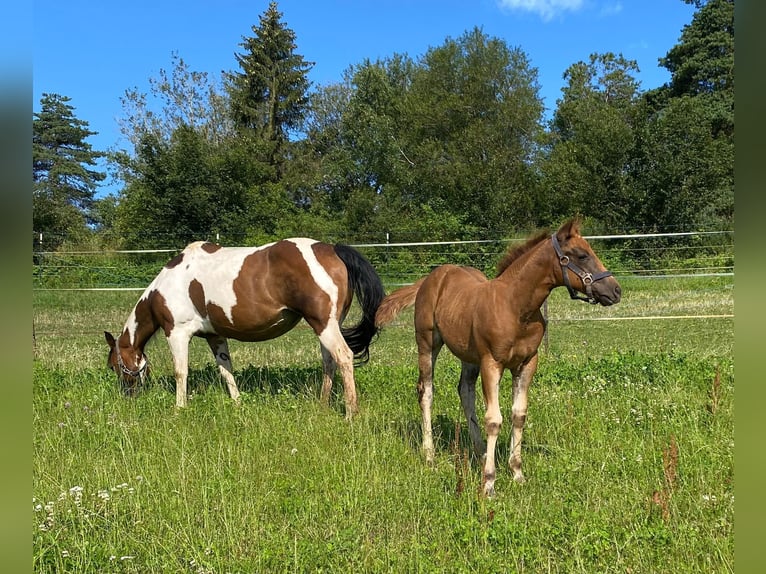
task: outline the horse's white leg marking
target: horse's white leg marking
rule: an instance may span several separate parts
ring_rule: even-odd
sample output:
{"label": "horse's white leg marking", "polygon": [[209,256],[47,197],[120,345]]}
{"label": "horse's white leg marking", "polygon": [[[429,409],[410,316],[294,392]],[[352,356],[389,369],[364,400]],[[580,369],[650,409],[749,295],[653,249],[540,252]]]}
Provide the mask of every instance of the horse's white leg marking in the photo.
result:
{"label": "horse's white leg marking", "polygon": [[520,368],[513,376],[512,434],[511,441],[511,452],[508,463],[513,473],[514,480],[518,482],[524,482],[524,477],[522,471],[522,457],[521,453],[523,429],[526,420],[528,401],[528,390],[537,367],[538,356],[536,355]]}
{"label": "horse's white leg marking", "polygon": [[320,397],[320,401],[329,407],[330,394],[332,389],[333,379],[336,371],[337,365],[328,349],[320,343],[323,368],[323,382]]}
{"label": "horse's white leg marking", "polygon": [[233,369],[227,339],[223,337],[209,337],[207,341],[219,367],[220,372],[227,385],[229,393],[235,403],[239,403],[240,393],[233,375]]}
{"label": "horse's white leg marking", "polygon": [[189,337],[185,334],[174,331],[168,336],[168,342],[171,352],[173,360],[176,383],[176,407],[184,407],[187,405],[187,387],[188,365],[188,353]]}
{"label": "horse's white leg marking", "polygon": [[504,366],[498,364],[489,358],[481,364],[481,374],[484,398],[486,403],[485,422],[485,428],[487,436],[487,449],[483,473],[483,483],[485,496],[494,496],[494,484],[496,476],[495,457],[495,449],[503,419],[499,405],[499,386]]}
{"label": "horse's white leg marking", "polygon": [[476,415],[475,404],[475,387],[479,372],[478,366],[469,363],[463,362],[461,372],[460,381],[458,387],[458,391],[468,426],[469,434],[473,444],[476,455],[480,457],[486,453],[486,448],[478,422]]}
{"label": "horse's white leg marking", "polygon": [[[318,335],[323,349],[327,351],[335,362],[340,370],[342,379],[344,386],[344,395],[346,407],[346,418],[349,419],[358,412],[357,398],[354,378],[353,363],[353,354],[343,338],[337,320],[331,319],[325,329]],[[324,392],[324,387],[327,383],[326,373],[323,382],[323,394]],[[332,379],[329,379],[331,386]]]}

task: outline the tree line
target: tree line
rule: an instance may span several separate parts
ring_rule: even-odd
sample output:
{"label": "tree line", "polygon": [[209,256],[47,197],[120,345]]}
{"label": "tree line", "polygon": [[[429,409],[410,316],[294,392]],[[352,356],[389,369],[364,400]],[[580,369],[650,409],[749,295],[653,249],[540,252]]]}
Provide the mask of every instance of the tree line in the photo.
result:
{"label": "tree line", "polygon": [[[566,69],[563,91],[550,118],[546,119],[536,71],[523,50],[474,28],[414,58],[406,53],[351,65],[337,83],[313,87],[307,77],[313,65],[299,54],[295,35],[273,1],[235,53],[236,69],[217,78],[191,69],[177,53],[171,69],[150,80],[150,94],[126,90],[120,127],[133,149],[107,152],[93,150],[86,140],[92,133],[64,95],[44,94],[33,118],[33,231],[46,233],[45,249],[87,244],[124,248],[181,247],[192,240],[224,238],[227,244],[255,244],[294,234],[329,239],[366,240],[387,232],[392,240],[428,240],[496,237],[553,225],[577,212],[587,219],[589,231],[664,231],[729,228],[733,225],[734,79],[734,0],[683,0],[696,6],[692,21],[681,30],[678,43],[658,62],[671,73],[668,84],[642,92],[636,79],[637,63],[614,53],[594,54]],[[123,185],[117,195],[96,198],[97,185],[107,176],[95,167],[104,156]]]}

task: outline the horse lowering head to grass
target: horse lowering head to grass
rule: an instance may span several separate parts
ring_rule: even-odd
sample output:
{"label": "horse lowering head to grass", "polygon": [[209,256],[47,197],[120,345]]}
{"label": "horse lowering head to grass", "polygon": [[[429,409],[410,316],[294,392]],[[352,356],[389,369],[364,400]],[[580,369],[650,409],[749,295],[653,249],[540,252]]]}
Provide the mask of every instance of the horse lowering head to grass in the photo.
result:
{"label": "horse lowering head to grass", "polygon": [[[620,302],[621,289],[617,281],[604,266],[580,233],[578,220],[570,220],[551,235],[544,233],[511,250],[499,264],[497,276],[490,280],[475,268],[443,264],[414,284],[394,291],[385,298],[376,313],[376,326],[386,325],[404,309],[413,305],[419,369],[418,391],[422,417],[423,448],[427,461],[432,462],[434,458],[431,418],[434,364],[444,344],[463,362],[458,390],[476,454],[485,456],[482,477],[484,493],[489,496],[494,494],[495,470],[495,447],[503,419],[499,404],[499,383],[505,369],[510,370],[513,379],[512,432],[509,464],[514,480],[522,482],[524,478],[521,467],[521,442],[527,411],[527,392],[538,363],[538,351],[546,326],[540,307],[554,288],[565,285],[573,298],[607,306]],[[480,374],[486,410],[484,420],[487,442],[485,446],[475,413],[475,384]]]}
{"label": "horse lowering head to grass", "polygon": [[[385,293],[376,271],[361,254],[349,246],[328,244],[305,238],[290,238],[259,247],[223,247],[207,242],[192,243],[168,263],[146,289],[128,318],[118,338],[104,332],[109,347],[108,366],[116,372],[126,391],[133,392],[148,373],[148,361],[144,351],[145,345],[160,328],[164,331],[172,354],[176,383],[176,406],[183,407],[187,401],[188,345],[192,336],[205,338],[227,383],[231,397],[237,402],[240,394],[233,376],[227,338],[252,342],[272,339],[289,332],[303,317],[319,338],[323,365],[322,401],[328,403],[335,371],[339,366],[343,382],[347,417],[353,416],[358,409],[353,369],[355,359],[361,363],[368,359],[370,344],[377,331],[374,321],[375,313]],[[356,294],[363,318],[354,327],[341,327]]]}

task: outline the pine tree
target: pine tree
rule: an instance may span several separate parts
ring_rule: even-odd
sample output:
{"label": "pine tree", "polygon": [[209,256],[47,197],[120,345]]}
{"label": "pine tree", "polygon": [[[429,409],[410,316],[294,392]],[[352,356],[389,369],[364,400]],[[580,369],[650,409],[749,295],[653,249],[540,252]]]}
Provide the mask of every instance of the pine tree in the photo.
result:
{"label": "pine tree", "polygon": [[69,103],[71,99],[62,95],[46,93],[41,97],[41,110],[33,115],[33,230],[46,235],[46,248],[55,248],[67,237],[77,240],[87,232],[87,224],[92,222],[89,212],[93,205],[97,183],[105,179],[106,174],[93,168],[98,158],[105,156],[103,152],[94,151],[86,139],[97,133],[88,129],[88,122],[75,117],[73,108]]}
{"label": "pine tree", "polygon": [[313,65],[296,52],[295,33],[284,24],[276,2],[271,2],[268,9],[260,18],[259,27],[252,26],[254,37],[244,37],[241,45],[246,52],[234,55],[242,71],[227,75],[233,120],[240,129],[250,131],[260,138],[272,144],[269,160],[269,164],[276,165],[281,163],[280,153],[288,139],[290,131],[299,128],[308,110],[308,91],[310,84],[307,75]]}

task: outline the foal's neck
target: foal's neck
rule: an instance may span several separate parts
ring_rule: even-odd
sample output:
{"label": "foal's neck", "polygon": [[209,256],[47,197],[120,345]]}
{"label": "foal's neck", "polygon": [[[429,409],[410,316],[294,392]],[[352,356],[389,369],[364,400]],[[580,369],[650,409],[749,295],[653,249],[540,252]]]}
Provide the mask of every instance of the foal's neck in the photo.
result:
{"label": "foal's neck", "polygon": [[506,286],[512,293],[513,298],[521,304],[521,315],[538,310],[550,293],[557,285],[556,277],[553,270],[554,266],[552,259],[555,255],[550,241],[546,240],[541,242],[510,265],[497,279]]}

